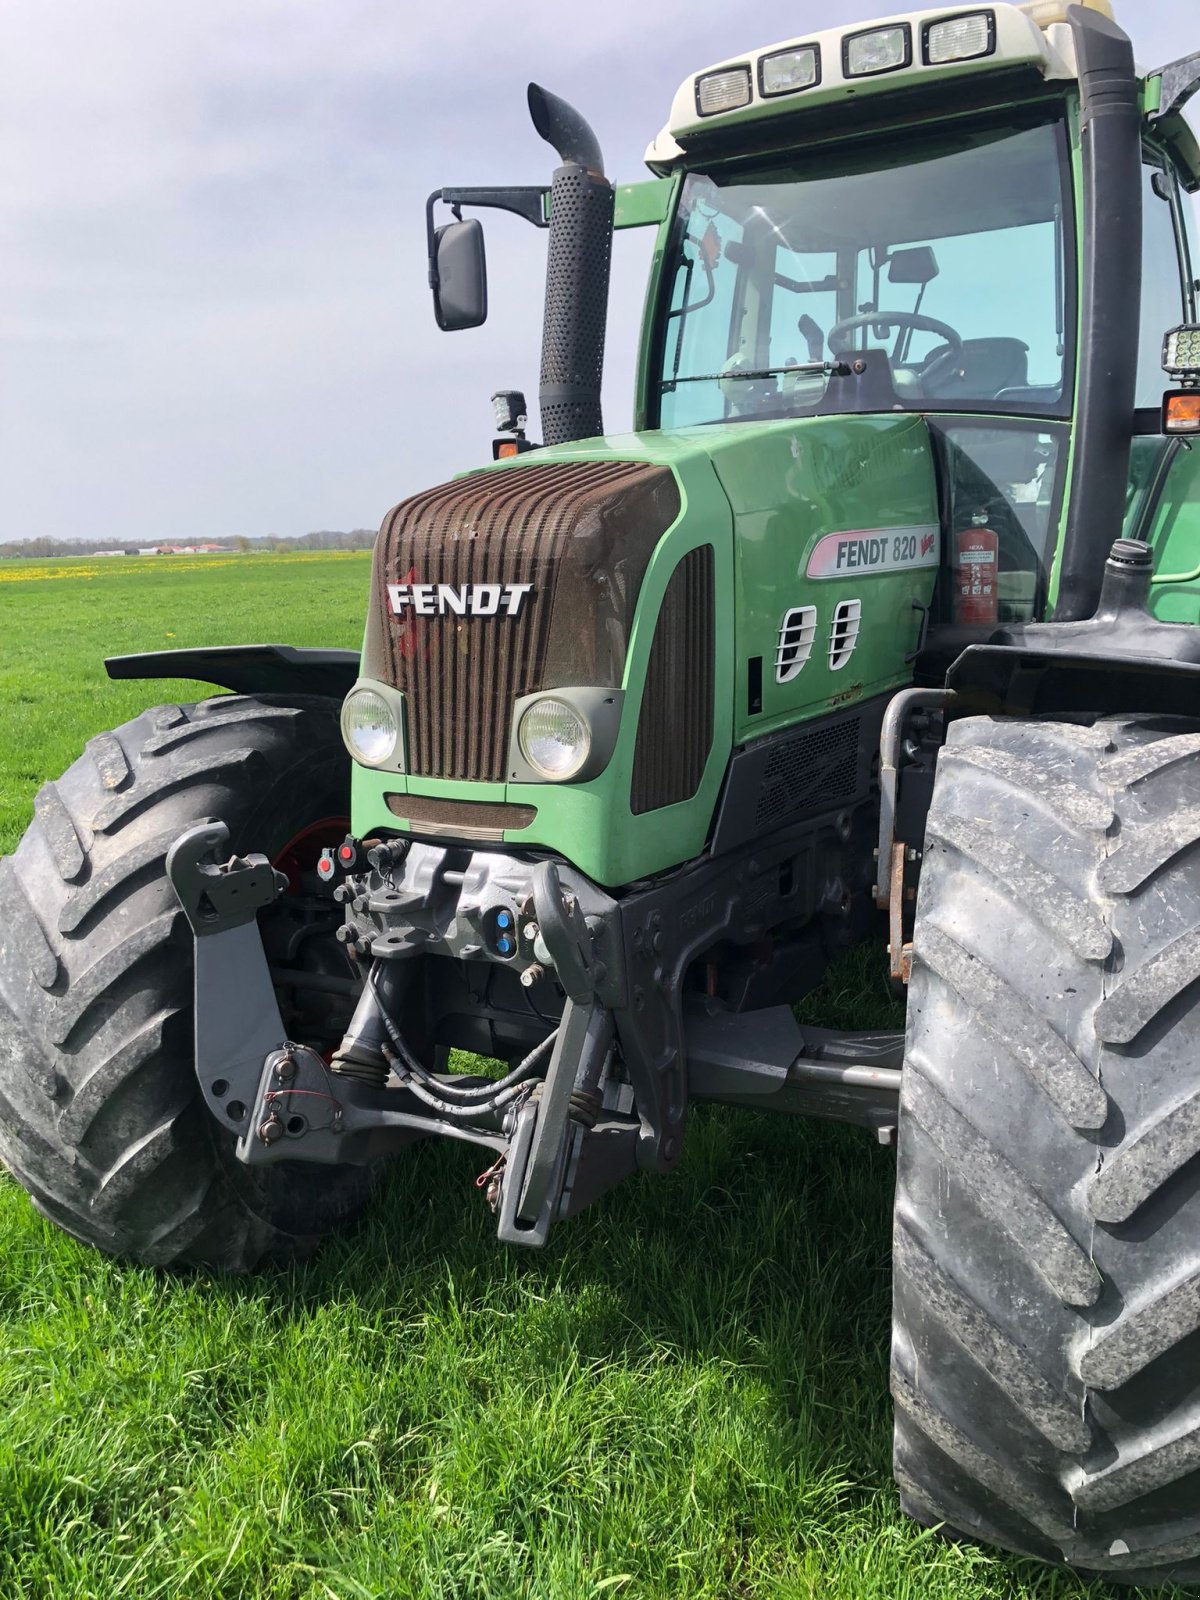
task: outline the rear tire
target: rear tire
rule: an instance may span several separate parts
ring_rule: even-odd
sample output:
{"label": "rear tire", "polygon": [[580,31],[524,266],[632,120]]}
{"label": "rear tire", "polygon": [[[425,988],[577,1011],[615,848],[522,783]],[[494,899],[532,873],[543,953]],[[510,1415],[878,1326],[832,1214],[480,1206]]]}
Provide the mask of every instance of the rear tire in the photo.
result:
{"label": "rear tire", "polygon": [[978,719],[955,722],[939,763],[918,902],[901,1113],[895,1232],[895,1311],[892,1382],[896,1405],[895,1467],[903,1508],[921,1522],[1130,1583],[1193,1582],[1200,1577],[1200,799],[1200,723],[1142,717],[1098,721],[1094,726]]}
{"label": "rear tire", "polygon": [[331,700],[282,702],[229,695],[190,706],[162,706],[90,741],[81,759],[37,795],[34,819],[13,856],[0,863],[0,1157],[45,1216],[76,1237],[106,1252],[148,1264],[197,1262],[228,1271],[248,1270],[263,1258],[305,1254],[327,1232],[352,1218],[365,1200],[370,1178],[362,1169],[289,1164],[252,1170],[235,1160],[233,1139],[204,1108],[193,1068],[192,935],[164,872],[165,852],[186,827],[208,818],[228,824],[233,851],[259,850],[273,858],[314,820],[348,815],[348,765]]}

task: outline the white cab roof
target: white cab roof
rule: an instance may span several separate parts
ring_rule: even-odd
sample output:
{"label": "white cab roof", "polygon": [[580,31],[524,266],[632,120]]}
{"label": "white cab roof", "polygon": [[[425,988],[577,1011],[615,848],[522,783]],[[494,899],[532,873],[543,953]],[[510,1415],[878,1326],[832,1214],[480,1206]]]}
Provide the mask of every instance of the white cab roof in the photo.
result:
{"label": "white cab roof", "polygon": [[[1040,26],[1020,5],[998,3],[979,7],[956,6],[900,14],[842,28],[802,34],[717,63],[688,75],[674,98],[669,122],[646,151],[646,161],[655,171],[666,172],[683,156],[689,137],[723,126],[768,120],[791,111],[862,99],[969,75],[980,76],[1015,67],[1028,66],[1047,79],[1074,79],[1076,70],[1072,31],[1064,22]],[[935,65],[925,64],[923,42],[930,25],[977,12],[992,13],[995,21],[995,49],[985,58]],[[847,77],[843,50],[846,41],[874,29],[907,25],[912,42],[911,64],[870,77]],[[815,85],[784,94],[764,96],[761,90],[760,61],[777,53],[814,44],[820,51],[820,79]],[[749,69],[752,99],[745,106],[711,115],[699,114],[697,81],[710,73]]]}

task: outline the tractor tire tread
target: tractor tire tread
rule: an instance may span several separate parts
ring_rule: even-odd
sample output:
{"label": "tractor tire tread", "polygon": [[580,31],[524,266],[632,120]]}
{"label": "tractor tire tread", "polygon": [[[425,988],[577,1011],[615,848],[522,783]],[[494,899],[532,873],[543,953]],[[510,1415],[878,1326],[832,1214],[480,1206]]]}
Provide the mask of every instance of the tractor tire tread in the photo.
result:
{"label": "tractor tire tread", "polygon": [[921,1522],[1129,1584],[1194,1582],[1200,1570],[1200,1409],[1187,1378],[1200,1352],[1200,855],[1193,799],[1200,734],[1192,720],[1129,716],[1068,724],[972,717],[951,723],[935,784],[917,907],[901,1105],[894,1264],[893,1394],[896,1400],[895,1468],[903,1506]]}
{"label": "tractor tire tread", "polygon": [[223,695],[193,707],[160,706],[89,742],[73,767],[38,793],[32,823],[13,856],[0,861],[0,910],[6,933],[0,948],[0,1156],[44,1216],[84,1242],[154,1266],[196,1261],[224,1271],[250,1270],[260,1259],[308,1254],[323,1232],[359,1209],[370,1182],[366,1174],[345,1169],[306,1170],[302,1182],[312,1187],[311,1226],[297,1225],[295,1200],[276,1202],[285,1168],[261,1180],[219,1149],[225,1136],[202,1105],[192,1063],[190,933],[165,875],[165,850],[193,822],[221,817],[250,849],[285,783],[294,778],[299,800],[337,790],[344,815],[345,761],[334,702],[312,698],[282,702]]}

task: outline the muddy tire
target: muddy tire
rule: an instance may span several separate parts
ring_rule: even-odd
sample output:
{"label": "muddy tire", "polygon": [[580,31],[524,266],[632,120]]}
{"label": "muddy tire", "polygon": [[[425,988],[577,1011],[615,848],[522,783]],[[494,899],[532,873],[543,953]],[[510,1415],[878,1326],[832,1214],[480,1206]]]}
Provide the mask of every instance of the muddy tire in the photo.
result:
{"label": "muddy tire", "polygon": [[1143,1584],[1200,1580],[1200,842],[1200,722],[1117,718],[1087,726],[978,719],[955,722],[939,764],[918,903],[900,1127],[892,1384],[896,1407],[895,1467],[903,1508],[920,1521],[1036,1557]]}
{"label": "muddy tire", "polygon": [[333,701],[311,700],[291,705],[237,696],[154,709],[90,741],[81,759],[37,795],[34,819],[13,856],[0,861],[0,1157],[45,1216],[76,1237],[114,1255],[153,1265],[194,1262],[229,1271],[247,1270],[264,1258],[306,1254],[322,1235],[348,1221],[363,1204],[369,1180],[363,1170],[292,1165],[250,1170],[233,1158],[233,1138],[216,1124],[201,1102],[192,1062],[192,936],[164,873],[165,851],[188,825],[210,818],[227,822],[234,851],[259,850],[273,857],[315,820],[348,815],[348,768]]}

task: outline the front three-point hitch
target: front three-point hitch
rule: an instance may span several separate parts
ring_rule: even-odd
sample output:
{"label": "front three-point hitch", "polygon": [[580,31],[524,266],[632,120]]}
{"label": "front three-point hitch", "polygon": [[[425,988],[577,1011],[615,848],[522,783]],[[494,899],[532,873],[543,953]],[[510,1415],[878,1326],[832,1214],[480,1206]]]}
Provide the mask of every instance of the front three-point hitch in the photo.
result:
{"label": "front three-point hitch", "polygon": [[[342,1046],[330,1059],[286,1034],[255,919],[284,886],[264,856],[219,860],[230,838],[222,823],[190,829],[171,849],[167,871],[196,939],[195,1059],[207,1106],[237,1137],[237,1156],[251,1166],[296,1159],[333,1164],[365,1163],[423,1135],[436,1134],[481,1145],[491,1153],[487,1187],[503,1240],[541,1245],[558,1217],[571,1212],[635,1168],[641,1123],[629,1114],[630,1095],[611,1073],[614,1035],[603,916],[588,916],[578,893],[563,883],[554,862],[530,866],[499,856],[470,856],[459,865],[454,854],[430,847],[375,846],[368,872],[344,878],[334,892],[348,909],[339,937],[364,981],[360,1001]],[[525,993],[540,986],[559,994],[557,1015],[533,1007],[497,1013],[492,1037],[513,1063],[500,1079],[431,1070],[420,1062],[403,1029],[427,989],[421,960],[437,946],[463,963],[461,970],[487,988],[489,959]]]}

